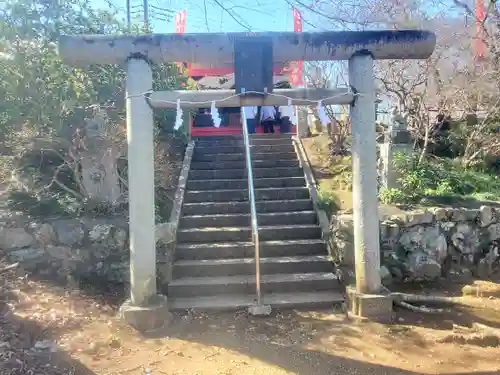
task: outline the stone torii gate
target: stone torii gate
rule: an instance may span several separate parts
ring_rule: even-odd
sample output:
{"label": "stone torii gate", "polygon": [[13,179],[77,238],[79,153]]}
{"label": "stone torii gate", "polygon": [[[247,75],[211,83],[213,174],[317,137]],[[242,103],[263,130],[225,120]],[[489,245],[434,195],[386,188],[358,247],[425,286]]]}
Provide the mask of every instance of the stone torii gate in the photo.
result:
{"label": "stone torii gate", "polygon": [[[201,91],[175,91],[153,92],[151,62],[186,62],[221,65],[237,63],[236,55],[245,43],[263,40],[267,43],[266,51],[272,56],[271,64],[298,61],[348,60],[350,89],[314,90],[301,89],[289,90],[275,90],[274,94],[280,94],[293,99],[293,105],[310,104],[311,100],[319,101],[327,97],[323,104],[350,104],[352,122],[353,197],[356,276],[356,294],[375,294],[380,291],[381,283],[379,272],[380,266],[375,123],[375,95],[373,59],[425,59],[431,55],[435,46],[435,35],[431,32],[416,30],[296,33],[236,33],[168,34],[129,36],[62,36],[59,45],[59,53],[66,63],[81,67],[93,64],[125,64],[127,74],[126,95],[129,183],[130,260],[131,298],[122,308],[123,315],[128,322],[140,329],[151,329],[162,325],[168,317],[166,298],[156,293],[156,262],[154,208],[153,115],[153,108],[175,108],[178,98],[185,102],[210,102],[216,100],[218,107],[229,107],[261,105],[287,105],[287,98],[278,95],[234,96],[227,100],[219,101],[237,93],[233,90]],[[183,107],[196,107],[196,104],[184,103]],[[272,92],[272,84],[266,91]],[[254,61],[261,58],[254,55]]]}

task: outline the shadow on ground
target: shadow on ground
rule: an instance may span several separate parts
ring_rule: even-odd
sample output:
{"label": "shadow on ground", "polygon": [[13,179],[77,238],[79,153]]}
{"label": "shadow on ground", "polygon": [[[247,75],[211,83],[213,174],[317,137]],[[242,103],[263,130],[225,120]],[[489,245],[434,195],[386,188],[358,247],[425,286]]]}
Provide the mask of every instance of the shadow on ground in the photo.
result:
{"label": "shadow on ground", "polygon": [[56,350],[54,341],[62,331],[73,330],[77,331],[81,328],[79,324],[68,324],[61,328],[55,318],[53,324],[43,325],[38,324],[36,315],[27,319],[16,314],[15,307],[23,304],[28,305],[30,301],[20,300],[22,282],[13,284],[12,279],[20,279],[12,276],[12,271],[10,275],[0,274],[0,375],[25,375],[29,374],[44,375],[97,375],[81,363],[73,359],[65,352],[59,348]]}
{"label": "shadow on ground", "polygon": [[[290,372],[300,374],[365,374],[369,373],[378,374],[413,374],[413,373],[394,368],[366,363],[342,357],[341,349],[338,356],[325,353],[318,350],[305,348],[302,344],[312,339],[325,328],[325,324],[313,318],[299,318],[295,313],[283,315],[277,313],[273,317],[255,318],[243,314],[236,318],[228,314],[226,319],[206,319],[200,320],[182,317],[171,325],[177,329],[170,330],[168,334],[180,339],[233,350],[248,356],[279,367]],[[359,333],[344,326],[339,333],[348,336],[355,336]],[[348,341],[339,338],[337,344],[348,350]],[[289,325],[299,323],[294,328]],[[214,325],[221,322],[225,320],[224,324]]]}
{"label": "shadow on ground", "polygon": [[[244,313],[235,316],[229,314],[215,318],[207,316],[199,317],[191,315],[177,316],[166,333],[148,338],[168,336],[205,345],[229,349],[278,367],[292,373],[313,375],[334,374],[375,374],[379,375],[414,374],[423,374],[385,365],[375,364],[380,358],[374,359],[370,352],[370,343],[362,347],[351,343],[362,340],[363,326],[344,322],[317,319],[314,314],[291,312],[277,312],[271,317],[261,318],[251,317]],[[381,326],[382,331],[376,334],[380,337],[376,345],[381,345],[389,352],[409,344],[425,358],[428,353],[428,341],[410,329],[395,325],[396,326]],[[365,361],[349,358],[349,353],[364,351]],[[322,346],[334,347],[334,352],[326,353]],[[500,372],[480,373],[476,375],[500,374]]]}
{"label": "shadow on ground", "polygon": [[[108,350],[116,357],[100,356],[99,361],[88,362],[84,355],[80,359],[94,369],[95,373],[60,349],[55,354],[46,349],[37,353],[33,349],[37,341],[54,340],[66,334],[75,335],[86,327],[83,320],[62,324],[37,324],[37,317],[27,319],[15,313],[16,307],[29,313],[34,310],[21,300],[19,291],[36,296],[31,303],[44,304],[44,285],[39,280],[24,289],[22,282],[12,282],[16,277],[5,278],[0,276],[0,370],[0,374],[18,375],[30,374],[26,369],[33,369],[33,375],[101,375],[122,362],[132,365],[154,362],[159,374],[250,374],[255,369],[259,375],[290,373],[311,375],[338,374],[410,375],[438,373],[450,374],[500,375],[500,371],[480,372],[471,365],[486,358],[490,365],[492,352],[479,356],[474,352],[467,352],[452,345],[445,347],[439,359],[444,359],[443,371],[437,372],[425,366],[425,362],[438,358],[428,359],[435,348],[436,339],[427,337],[426,331],[414,328],[421,327],[448,330],[455,324],[467,326],[475,322],[495,326],[495,321],[500,323],[500,317],[481,316],[484,310],[473,311],[457,309],[442,316],[429,316],[400,311],[395,325],[382,325],[351,323],[332,311],[319,312],[275,311],[272,316],[263,318],[252,317],[243,312],[208,315],[194,312],[176,315],[167,329],[155,335],[137,336],[128,328],[124,329],[122,337],[113,331],[122,342],[120,350]],[[106,323],[107,318],[87,332],[84,343],[88,349],[90,340],[99,345],[109,339],[110,332]],[[108,286],[108,291],[96,300],[111,306],[107,316],[111,317],[121,301],[122,289]],[[83,290],[77,298],[82,304],[79,310],[96,318],[106,314],[99,310],[89,311],[90,301],[96,303],[93,286],[86,295]],[[50,287],[51,295],[60,295],[60,305],[67,305],[70,301],[64,288]],[[194,362],[202,372],[175,372]],[[237,364],[247,361],[245,372],[236,370]],[[136,374],[132,370],[112,373],[121,375]],[[419,372],[413,361],[420,362],[424,371]],[[432,290],[430,285],[422,285],[423,290]],[[442,285],[435,285],[437,291],[446,287]],[[452,295],[459,291],[448,287]],[[482,369],[492,367],[486,364]],[[465,371],[455,372],[463,367]],[[223,369],[227,372],[216,372]]]}
{"label": "shadow on ground", "polygon": [[[406,310],[396,309],[397,313],[403,318],[405,324],[428,328],[436,330],[452,330],[455,325],[471,328],[475,322],[494,328],[500,329],[500,310],[487,306],[478,299],[471,299],[470,301],[464,300],[465,304],[445,305],[441,304],[435,305],[428,303],[424,304],[429,307],[436,307],[444,309],[444,313],[428,314],[414,313]],[[401,284],[397,286],[392,286],[391,290],[395,292],[413,293],[419,295],[426,295],[449,296],[453,297],[462,296],[462,288],[466,285],[470,285],[474,283],[475,278],[468,278],[467,280],[461,281],[448,279],[435,282]],[[492,277],[490,281],[500,283],[500,273],[496,273]]]}

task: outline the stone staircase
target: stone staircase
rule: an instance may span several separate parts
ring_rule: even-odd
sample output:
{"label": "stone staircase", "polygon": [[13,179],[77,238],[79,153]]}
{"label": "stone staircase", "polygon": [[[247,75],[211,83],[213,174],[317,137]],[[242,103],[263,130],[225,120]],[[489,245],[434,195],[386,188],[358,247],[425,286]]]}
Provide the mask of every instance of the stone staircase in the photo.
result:
{"label": "stone staircase", "polygon": [[[173,270],[173,279],[168,288],[169,303],[172,309],[231,310],[252,305],[255,299],[255,279],[254,246],[251,241],[250,211],[245,163],[244,144],[240,136],[197,140],[192,160],[177,238],[176,257]],[[261,288],[264,304],[271,304],[273,308],[288,307],[327,307],[343,300],[340,287],[327,256],[326,247],[321,237],[321,232],[305,180],[290,136],[253,135],[251,139],[251,148],[261,250]]]}

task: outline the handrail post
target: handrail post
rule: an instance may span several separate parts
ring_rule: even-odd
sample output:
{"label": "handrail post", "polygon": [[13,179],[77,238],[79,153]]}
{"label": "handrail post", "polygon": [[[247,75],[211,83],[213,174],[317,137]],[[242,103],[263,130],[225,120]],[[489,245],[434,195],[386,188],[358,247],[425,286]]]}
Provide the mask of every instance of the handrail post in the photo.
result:
{"label": "handrail post", "polygon": [[246,165],[248,181],[249,200],[251,215],[252,240],[255,247],[255,259],[256,281],[256,294],[257,304],[250,307],[249,312],[253,315],[269,315],[271,312],[271,306],[262,306],[261,292],[260,257],[260,245],[258,228],[257,213],[255,199],[252,164],[251,158],[249,136],[248,132],[247,121],[243,107],[241,107],[241,121],[243,129],[243,133],[245,152]]}

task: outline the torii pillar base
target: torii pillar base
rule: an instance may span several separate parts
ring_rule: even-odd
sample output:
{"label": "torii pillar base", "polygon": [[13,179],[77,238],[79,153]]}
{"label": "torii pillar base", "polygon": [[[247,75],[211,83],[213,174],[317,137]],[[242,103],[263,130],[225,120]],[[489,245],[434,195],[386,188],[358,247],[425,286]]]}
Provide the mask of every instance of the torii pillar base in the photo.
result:
{"label": "torii pillar base", "polygon": [[387,295],[375,294],[360,293],[356,291],[356,286],[347,286],[346,291],[348,306],[348,316],[354,320],[367,321],[373,321],[383,323],[390,323],[394,320],[393,303],[393,298]]}
{"label": "torii pillar base", "polygon": [[139,306],[132,304],[130,300],[126,301],[120,308],[120,317],[129,325],[141,332],[148,332],[155,331],[164,327],[168,326],[172,318],[171,314],[168,310],[167,297],[160,295],[155,295],[146,306]]}

